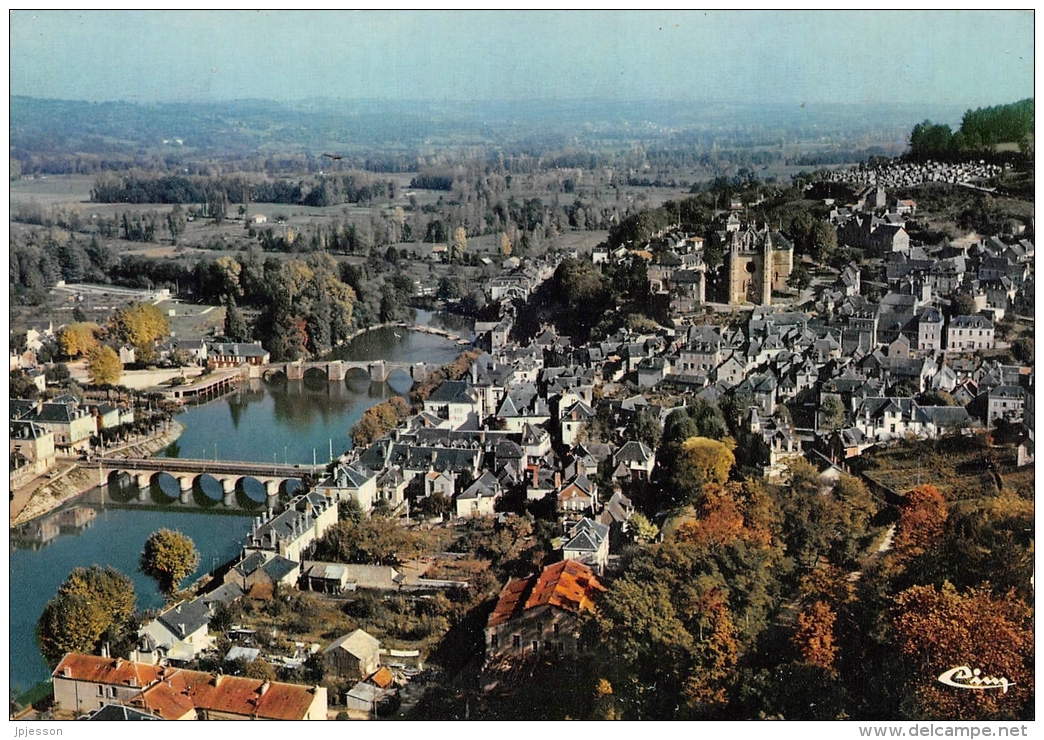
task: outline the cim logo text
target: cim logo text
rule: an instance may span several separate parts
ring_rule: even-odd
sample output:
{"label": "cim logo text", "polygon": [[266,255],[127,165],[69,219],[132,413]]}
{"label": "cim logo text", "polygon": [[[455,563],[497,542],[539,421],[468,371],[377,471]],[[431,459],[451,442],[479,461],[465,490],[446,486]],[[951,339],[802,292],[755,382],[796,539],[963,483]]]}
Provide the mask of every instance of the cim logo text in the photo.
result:
{"label": "cim logo text", "polygon": [[938,681],[943,684],[960,689],[980,690],[999,689],[1005,694],[1009,687],[1015,685],[1003,677],[982,676],[979,668],[973,670],[968,666],[960,666],[948,670],[938,676]]}

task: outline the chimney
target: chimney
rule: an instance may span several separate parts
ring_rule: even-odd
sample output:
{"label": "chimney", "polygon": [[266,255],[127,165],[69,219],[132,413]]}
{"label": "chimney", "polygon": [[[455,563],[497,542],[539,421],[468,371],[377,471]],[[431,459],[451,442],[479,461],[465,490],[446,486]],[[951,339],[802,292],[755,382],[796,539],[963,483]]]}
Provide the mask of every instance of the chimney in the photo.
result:
{"label": "chimney", "polygon": [[539,487],[539,467],[534,466],[532,470],[532,484],[534,488]]}

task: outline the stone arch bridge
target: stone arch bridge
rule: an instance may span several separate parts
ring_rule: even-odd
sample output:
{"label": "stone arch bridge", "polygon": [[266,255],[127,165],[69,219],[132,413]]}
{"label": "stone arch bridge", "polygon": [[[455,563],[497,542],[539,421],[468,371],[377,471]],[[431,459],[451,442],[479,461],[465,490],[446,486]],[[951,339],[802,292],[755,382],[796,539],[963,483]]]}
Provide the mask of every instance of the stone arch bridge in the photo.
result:
{"label": "stone arch bridge", "polygon": [[[103,503],[143,504],[160,503],[175,508],[205,508],[211,506],[232,510],[276,510],[281,494],[290,492],[299,485],[303,476],[322,477],[326,472],[326,465],[292,465],[234,461],[169,458],[97,458],[86,466],[97,470],[99,484],[104,496],[114,488],[125,495]],[[161,474],[169,475],[178,485],[177,499],[160,492],[158,502],[156,492]],[[263,500],[251,498],[246,492],[250,481],[255,482],[254,489],[263,492]],[[209,487],[214,491],[210,496],[205,491]]]}
{"label": "stone arch bridge", "polygon": [[306,374],[320,372],[331,382],[342,382],[354,371],[364,371],[372,383],[385,383],[394,372],[404,373],[415,384],[424,381],[433,370],[438,367],[425,363],[390,362],[381,360],[369,361],[336,361],[302,361],[283,363],[271,363],[264,368],[263,375],[267,378],[282,372],[288,380],[303,380]]}

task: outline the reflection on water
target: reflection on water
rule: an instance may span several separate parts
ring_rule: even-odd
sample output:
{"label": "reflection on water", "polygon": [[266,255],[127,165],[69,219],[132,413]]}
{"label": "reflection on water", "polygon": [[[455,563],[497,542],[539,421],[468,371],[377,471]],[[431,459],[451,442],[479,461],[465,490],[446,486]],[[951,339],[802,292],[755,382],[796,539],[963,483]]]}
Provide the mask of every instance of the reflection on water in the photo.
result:
{"label": "reflection on water", "polygon": [[[351,448],[349,431],[366,409],[388,398],[408,393],[412,382],[402,374],[394,372],[387,383],[371,383],[365,371],[349,373],[343,382],[335,382],[310,374],[302,380],[289,381],[281,374],[270,380],[252,380],[219,399],[180,410],[175,418],[186,428],[179,440],[165,450],[164,455],[189,459],[215,459],[300,464],[323,463]],[[460,352],[456,342],[429,334],[389,328],[368,332],[337,351],[337,356],[328,358],[356,361],[384,359],[388,361],[442,365],[455,359]]]}
{"label": "reflection on water", "polygon": [[[236,556],[252,522],[250,511],[229,512],[223,505],[222,484],[208,474],[198,477],[192,491],[193,510],[179,501],[180,489],[174,477],[164,474],[154,477],[143,498],[136,482],[127,475],[111,477],[107,487],[89,492],[76,504],[11,531],[10,586],[10,657],[12,690],[23,691],[50,675],[34,639],[35,624],[46,603],[74,568],[93,564],[113,566],[134,580],[139,610],[159,607],[164,602],[153,581],[137,572],[137,559],[149,534],[163,527],[180,530],[192,538],[201,556],[200,573],[210,570]],[[349,431],[365,410],[386,398],[409,391],[409,382],[396,376],[389,383],[371,384],[367,376],[352,375],[343,384],[312,378],[296,382],[255,380],[218,399],[179,411],[176,418],[185,428],[180,438],[163,452],[168,457],[234,460],[296,464],[321,462],[350,448]],[[368,333],[340,351],[346,360],[379,360],[440,365],[455,359],[460,349],[452,340],[423,333],[389,329]],[[237,490],[236,502],[243,507],[259,506],[265,489],[255,480]],[[418,311],[418,323],[439,324],[430,314]],[[106,502],[125,502],[125,508],[111,508]],[[450,327],[466,335],[471,329]],[[292,481],[287,486],[289,493],[298,484]]]}
{"label": "reflection on water", "polygon": [[73,569],[98,565],[115,567],[134,581],[138,610],[155,609],[164,603],[154,581],[137,572],[138,557],[149,534],[163,527],[179,530],[191,538],[201,556],[200,568],[186,583],[237,555],[253,521],[249,512],[218,514],[155,507],[136,509],[111,508],[96,503],[104,499],[101,489],[94,489],[77,504],[45,516],[11,531],[10,566],[10,665],[11,689],[21,692],[49,676],[49,670],[38,650],[35,639],[35,624],[46,603]]}
{"label": "reflection on water", "polygon": [[69,508],[53,512],[11,530],[10,541],[13,548],[37,550],[55,540],[62,534],[79,534],[93,525],[97,514],[96,509],[82,505],[75,505]]}

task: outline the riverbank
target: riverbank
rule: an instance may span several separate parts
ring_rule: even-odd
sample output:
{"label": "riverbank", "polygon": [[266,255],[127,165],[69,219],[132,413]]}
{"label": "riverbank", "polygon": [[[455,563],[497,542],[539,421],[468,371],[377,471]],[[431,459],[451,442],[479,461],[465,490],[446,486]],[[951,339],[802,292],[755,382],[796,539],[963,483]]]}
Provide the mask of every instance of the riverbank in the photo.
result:
{"label": "riverbank", "polygon": [[[16,493],[11,503],[10,527],[15,527],[24,524],[65,504],[90,490],[99,484],[95,469],[77,462],[59,466],[57,477],[50,479],[38,479]],[[172,422],[167,430],[156,436],[108,449],[107,454],[121,453],[131,457],[148,457],[166,448],[180,437],[185,428],[177,422]]]}

